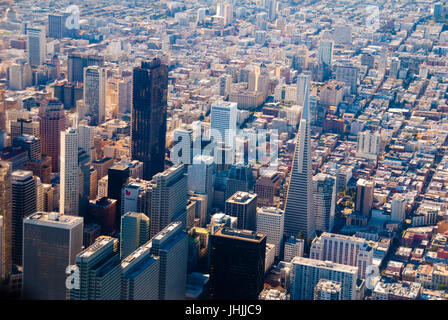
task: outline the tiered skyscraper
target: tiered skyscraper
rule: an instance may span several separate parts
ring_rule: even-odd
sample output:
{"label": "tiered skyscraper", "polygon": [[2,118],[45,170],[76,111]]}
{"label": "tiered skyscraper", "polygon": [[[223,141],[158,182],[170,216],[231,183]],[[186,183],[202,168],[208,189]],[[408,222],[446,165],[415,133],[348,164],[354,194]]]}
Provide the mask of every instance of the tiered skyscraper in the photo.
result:
{"label": "tiered skyscraper", "polygon": [[296,141],[293,163],[286,201],[285,210],[285,223],[284,227],[286,236],[298,236],[299,232],[303,234],[304,239],[311,239],[315,231],[314,224],[313,180],[312,179],[312,168],[310,144],[310,114],[308,97],[310,89],[306,89],[303,109]]}
{"label": "tiered skyscraper", "polygon": [[141,66],[133,69],[133,80],[131,134],[131,138],[132,142],[131,147],[132,159],[142,161],[143,163],[143,178],[150,181],[154,175],[160,172],[164,171],[165,163],[166,126],[167,108],[168,66],[162,63],[160,59],[156,58],[151,61],[142,61]]}

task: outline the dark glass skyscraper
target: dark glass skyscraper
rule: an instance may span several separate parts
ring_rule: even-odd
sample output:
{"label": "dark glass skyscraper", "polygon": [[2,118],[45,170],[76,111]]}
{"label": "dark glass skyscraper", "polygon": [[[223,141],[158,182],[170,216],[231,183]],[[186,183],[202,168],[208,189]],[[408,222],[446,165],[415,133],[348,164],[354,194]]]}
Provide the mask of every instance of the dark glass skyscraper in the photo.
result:
{"label": "dark glass skyscraper", "polygon": [[129,167],[121,164],[117,164],[108,169],[108,198],[117,200],[115,220],[115,230],[118,231],[120,230],[121,222],[121,209],[122,189],[128,182],[130,175]]}
{"label": "dark glass skyscraper", "polygon": [[164,170],[166,134],[167,100],[168,76],[168,70],[167,65],[163,64],[158,57],[150,61],[142,61],[141,66],[133,69],[133,97],[131,131],[132,145],[131,143],[132,159],[143,161],[143,179],[147,180],[151,180],[154,175]]}

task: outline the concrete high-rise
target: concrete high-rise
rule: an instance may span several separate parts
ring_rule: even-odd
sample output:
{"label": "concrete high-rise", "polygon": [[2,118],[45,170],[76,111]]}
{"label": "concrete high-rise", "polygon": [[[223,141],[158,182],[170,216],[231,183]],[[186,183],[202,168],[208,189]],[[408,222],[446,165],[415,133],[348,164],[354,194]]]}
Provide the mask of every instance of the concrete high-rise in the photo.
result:
{"label": "concrete high-rise", "polygon": [[211,105],[211,112],[210,129],[215,131],[217,135],[219,133],[220,137],[211,137],[216,139],[220,142],[226,143],[229,147],[234,145],[233,139],[236,134],[237,122],[237,103],[233,102],[217,102]]}
{"label": "concrete high-rise", "polygon": [[98,125],[104,123],[105,119],[106,105],[106,88],[107,78],[106,69],[98,66],[89,66],[84,69],[84,90],[83,101],[89,106],[88,114],[91,114],[94,118],[93,124]]}
{"label": "concrete high-rise", "polygon": [[331,175],[322,173],[318,173],[317,175],[313,177],[313,194],[315,214],[315,229],[321,231],[331,232],[334,225],[335,217],[336,195],[336,179]]}
{"label": "concrete high-rise", "polygon": [[216,300],[228,299],[235,300],[257,300],[259,295],[263,288],[265,265],[266,241],[266,236],[252,231],[222,228],[210,236],[210,298]]}
{"label": "concrete high-rise", "polygon": [[128,212],[121,217],[120,247],[120,256],[122,260],[128,256],[139,247],[145,244],[149,239],[149,227],[150,223],[149,219],[145,214],[141,213],[132,212]]}
{"label": "concrete high-rise", "polygon": [[187,274],[188,248],[188,234],[183,231],[184,227],[180,221],[175,221],[165,227],[151,239],[152,245],[151,254],[160,257],[159,286],[159,300],[181,300],[185,299],[185,295]]}
{"label": "concrete high-rise", "polygon": [[314,218],[314,212],[313,189],[312,173],[311,152],[310,145],[311,141],[310,122],[309,116],[310,116],[308,97],[309,90],[306,91],[304,106],[297,136],[292,168],[290,176],[285,208],[285,232],[286,236],[292,236],[296,237],[301,233],[305,240],[311,239],[315,233]]}
{"label": "concrete high-rise", "polygon": [[257,225],[256,232],[266,235],[266,242],[275,245],[275,256],[279,258],[282,251],[283,246],[284,230],[284,211],[280,209],[273,207],[263,207],[257,209]]}
{"label": "concrete high-rise", "polygon": [[67,215],[61,215],[55,212],[49,213],[37,212],[25,218],[23,222],[24,237],[23,244],[23,285],[22,294],[25,299],[48,300],[66,300],[67,296],[66,280],[67,280],[66,270],[69,265],[75,264],[77,254],[81,252],[83,241],[83,218]]}
{"label": "concrete high-rise", "polygon": [[333,41],[324,40],[320,41],[318,56],[318,62],[325,65],[330,67],[332,65],[333,55],[333,48],[334,44]]}
{"label": "concrete high-rise", "polygon": [[156,58],[151,61],[142,61],[141,66],[134,68],[133,73],[131,131],[131,147],[132,159],[142,161],[143,163],[143,178],[150,181],[154,175],[165,170],[165,161],[166,131],[167,103],[168,73],[167,65],[163,64],[160,59]]}
{"label": "concrete high-rise", "polygon": [[333,281],[341,281],[341,300],[356,300],[357,267],[349,266],[338,264],[328,261],[322,261],[300,257],[295,257],[291,262],[291,271],[290,300],[313,300],[315,288],[321,279],[333,280]]}
{"label": "concrete high-rise", "polygon": [[169,168],[163,172],[155,175],[152,180],[153,184],[151,202],[150,231],[150,238],[154,236],[169,224],[174,221],[181,221],[185,218],[186,212],[186,207],[188,198],[187,185],[188,183],[186,165],[180,164]]}
{"label": "concrete high-rise", "polygon": [[104,67],[104,57],[95,55],[90,55],[79,53],[72,53],[68,55],[67,62],[67,78],[69,82],[84,82],[84,68],[91,66],[97,66]]}
{"label": "concrete high-rise", "polygon": [[79,182],[80,176],[78,172],[78,129],[69,128],[61,133],[61,149],[60,166],[61,170],[60,175],[60,193],[59,210],[61,214],[75,215],[76,217],[79,213]]}
{"label": "concrete high-rise", "polygon": [[370,218],[371,211],[373,203],[374,190],[375,184],[374,180],[358,179],[356,186],[356,195],[355,210],[360,214],[366,217]]}
{"label": "concrete high-rise", "polygon": [[45,31],[40,28],[27,28],[27,52],[28,62],[32,67],[41,65],[45,62],[46,56],[46,44]]}
{"label": "concrete high-rise", "polygon": [[121,268],[118,250],[118,239],[103,235],[97,238],[93,244],[81,252],[76,257],[76,265],[79,269],[79,289],[74,288],[70,290],[70,300],[119,300],[121,292]]}
{"label": "concrete high-rise", "polygon": [[251,194],[246,192],[238,191],[228,199],[225,204],[225,213],[230,216],[237,217],[237,228],[242,229],[255,231],[257,227],[257,194]]}
{"label": "concrete high-rise", "polygon": [[0,215],[3,219],[3,225],[1,239],[1,245],[2,249],[0,262],[1,268],[0,280],[6,279],[11,272],[12,268],[12,235],[11,231],[12,223],[12,207],[11,203],[12,199],[11,182],[11,165],[5,161],[0,161]]}
{"label": "concrete high-rise", "polygon": [[42,143],[42,154],[51,157],[51,167],[53,172],[59,172],[60,141],[61,133],[65,129],[66,121],[62,103],[57,99],[52,98],[48,99],[45,99],[41,104],[39,112],[40,130],[40,135]]}
{"label": "concrete high-rise", "polygon": [[188,189],[193,192],[197,194],[202,194],[207,196],[207,211],[210,211],[212,206],[213,200],[214,185],[215,179],[215,174],[216,166],[214,162],[214,158],[210,156],[203,155],[199,155],[195,157],[192,165],[188,166]]}
{"label": "concrete high-rise", "polygon": [[22,264],[22,254],[23,232],[23,219],[29,215],[35,213],[37,210],[37,182],[31,171],[18,170],[13,172],[11,176],[12,192],[12,224],[11,228],[12,234],[12,263],[21,266]]}

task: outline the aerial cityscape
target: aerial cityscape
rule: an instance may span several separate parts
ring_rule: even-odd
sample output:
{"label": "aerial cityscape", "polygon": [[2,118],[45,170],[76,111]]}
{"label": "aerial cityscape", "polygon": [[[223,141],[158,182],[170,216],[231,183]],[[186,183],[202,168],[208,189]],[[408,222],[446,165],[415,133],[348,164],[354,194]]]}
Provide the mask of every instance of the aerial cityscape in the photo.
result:
{"label": "aerial cityscape", "polygon": [[[0,297],[27,300],[448,300],[448,0],[110,0],[0,0]],[[259,312],[255,305],[237,312]]]}

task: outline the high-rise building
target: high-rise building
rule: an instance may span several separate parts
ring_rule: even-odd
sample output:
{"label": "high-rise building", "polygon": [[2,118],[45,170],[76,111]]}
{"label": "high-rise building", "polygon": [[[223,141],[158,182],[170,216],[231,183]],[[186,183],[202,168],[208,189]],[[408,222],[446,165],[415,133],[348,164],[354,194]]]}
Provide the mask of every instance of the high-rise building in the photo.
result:
{"label": "high-rise building", "polygon": [[256,232],[266,235],[266,242],[275,245],[275,256],[280,257],[283,246],[284,228],[284,211],[280,209],[273,207],[263,207],[257,209],[257,225]]}
{"label": "high-rise building", "polygon": [[253,178],[252,167],[249,165],[237,164],[233,164],[235,165],[230,166],[228,174],[226,179],[225,196],[225,200],[229,199],[232,195],[239,191],[249,192],[252,188],[254,183]]}
{"label": "high-rise building", "polygon": [[152,248],[152,241],[150,241],[133,252],[121,262],[122,283],[120,300],[159,300],[159,288],[160,266],[161,260],[158,256],[154,256],[151,252]]}
{"label": "high-rise building", "polygon": [[48,300],[66,300],[67,296],[66,280],[67,280],[66,270],[69,265],[74,265],[76,261],[76,255],[80,253],[82,249],[83,237],[83,218],[69,215],[61,215],[56,212],[49,213],[37,212],[25,218],[23,222],[23,231],[24,236],[23,245],[23,297],[27,299]]}
{"label": "high-rise building", "polygon": [[285,241],[284,254],[284,261],[289,262],[295,257],[297,256],[299,257],[303,257],[304,249],[304,240],[302,239],[298,239],[292,236],[291,236]]}
{"label": "high-rise building", "polygon": [[30,135],[20,135],[12,141],[12,145],[20,147],[26,150],[28,154],[28,159],[31,160],[40,160],[41,158],[41,143],[40,139],[34,136]]}
{"label": "high-rise building", "polygon": [[72,30],[67,29],[66,24],[66,20],[70,15],[70,13],[53,13],[48,15],[48,34],[49,38],[59,39],[70,36],[71,32],[70,31]]}
{"label": "high-rise building", "polygon": [[59,172],[60,150],[61,132],[65,130],[66,119],[62,105],[58,99],[45,99],[41,104],[39,112],[40,130],[40,135],[42,143],[42,154],[51,157],[51,167],[53,172]]}
{"label": "high-rise building", "polygon": [[97,66],[104,67],[104,57],[95,55],[90,55],[79,53],[72,53],[68,55],[67,64],[67,78],[69,82],[84,82],[84,68],[91,66]]}
{"label": "high-rise building", "polygon": [[219,140],[216,142],[222,142],[227,144],[227,146],[232,146],[233,148],[234,143],[233,139],[236,134],[237,122],[237,103],[233,102],[224,102],[216,102],[211,105],[211,115],[210,126],[211,132],[220,135],[216,137],[212,136],[212,139]]}
{"label": "high-rise building", "polygon": [[336,25],[334,31],[334,40],[335,44],[350,45],[351,45],[352,41],[352,27],[348,25]]}
{"label": "high-rise building", "polygon": [[118,82],[118,109],[119,113],[127,113],[131,111],[132,88],[132,80],[131,76],[126,78],[122,79]]}
{"label": "high-rise building", "polygon": [[313,177],[313,195],[314,199],[315,219],[315,229],[321,231],[331,232],[334,225],[335,219],[336,193],[336,180],[332,175],[321,173],[319,173]]}
{"label": "high-rise building", "polygon": [[258,206],[270,206],[275,203],[274,198],[279,195],[281,184],[283,180],[283,175],[279,172],[271,170],[265,170],[260,176],[257,181],[255,185],[255,192],[258,198],[257,203]]}
{"label": "high-rise building", "polygon": [[40,137],[40,129],[39,122],[20,118],[19,119],[11,121],[10,122],[10,138],[12,142],[15,138],[16,138],[21,135],[31,135],[36,137]]}
{"label": "high-rise building", "polygon": [[3,216],[0,216],[0,281],[3,281],[3,279],[1,275],[3,274],[3,257],[4,247],[3,236],[4,232],[3,219],[4,221]]}
{"label": "high-rise building", "polygon": [[94,243],[76,256],[76,265],[79,270],[79,289],[74,288],[70,290],[70,300],[119,300],[121,292],[121,268],[118,250],[118,239],[112,238],[108,236],[101,236],[96,239]]}
{"label": "high-rise building", "polygon": [[355,210],[362,215],[366,217],[370,217],[373,202],[374,188],[375,184],[373,180],[358,179],[356,186],[356,197]]}
{"label": "high-rise building", "polygon": [[6,111],[5,94],[6,88],[5,84],[0,84],[0,131],[5,131],[7,130],[6,123]]}
{"label": "high-rise building", "polygon": [[340,264],[354,266],[358,267],[358,277],[364,279],[366,276],[365,272],[368,266],[372,265],[373,254],[373,250],[367,243],[365,239],[352,236],[348,236],[324,232],[321,236],[314,239],[313,240],[310,251],[310,258],[323,261],[331,261]]}
{"label": "high-rise building", "polygon": [[105,119],[106,105],[106,86],[107,78],[106,69],[98,66],[89,66],[84,69],[84,91],[83,100],[89,107],[88,115],[89,114],[93,115],[94,119],[93,124],[98,125],[104,123]]}
{"label": "high-rise building", "polygon": [[60,166],[61,170],[60,175],[60,193],[59,210],[61,214],[75,215],[76,217],[79,213],[79,182],[80,176],[78,172],[78,129],[69,128],[61,133],[61,149]]}
{"label": "high-rise building", "polygon": [[245,192],[238,191],[227,200],[225,206],[225,213],[230,216],[237,217],[238,221],[237,226],[238,229],[242,229],[255,231],[257,227],[257,195]]}
{"label": "high-rise building", "polygon": [[152,245],[151,254],[160,257],[159,286],[159,300],[181,300],[185,299],[185,295],[187,274],[188,248],[188,234],[183,231],[184,227],[180,221],[176,221],[169,224],[151,239]]}
{"label": "high-rise building", "polygon": [[378,131],[372,132],[368,131],[364,131],[359,133],[358,137],[357,146],[357,156],[369,159],[376,160],[379,152],[380,140],[380,134]]}
{"label": "high-rise building", "polygon": [[211,211],[213,196],[215,177],[215,173],[216,167],[213,156],[199,155],[195,157],[192,165],[188,166],[188,190],[189,190],[197,194],[203,194],[207,196],[207,211]]}
{"label": "high-rise building", "polygon": [[343,101],[344,93],[344,83],[338,82],[334,80],[329,80],[328,83],[324,85],[320,92],[320,101],[319,101],[322,106],[327,107],[333,106],[336,107]]}
{"label": "high-rise building", "polygon": [[12,202],[11,179],[11,165],[5,161],[0,161],[0,215],[3,219],[3,226],[1,238],[1,245],[2,249],[0,262],[1,268],[0,280],[6,279],[12,270],[12,207],[11,200]]}
{"label": "high-rise building", "polygon": [[149,227],[150,223],[149,219],[145,214],[141,213],[132,212],[128,212],[121,217],[120,247],[120,256],[122,260],[127,257],[134,251],[139,247],[145,244],[149,239]]}
{"label": "high-rise building", "polygon": [[358,78],[359,68],[350,64],[339,64],[335,66],[335,77],[336,81],[343,82],[344,82],[346,86],[350,88],[350,94],[357,94],[358,82]]}
{"label": "high-rise building", "polygon": [[305,98],[307,89],[308,90],[310,90],[311,86],[311,74],[307,73],[301,73],[297,78],[297,98],[296,103],[301,106],[304,106]]}
{"label": "high-rise building", "polygon": [[12,194],[12,263],[21,266],[22,264],[22,254],[23,232],[23,219],[29,215],[35,213],[37,210],[37,182],[31,171],[16,170],[11,174]]}
{"label": "high-rise building", "polygon": [[133,72],[132,101],[131,134],[131,147],[132,159],[142,161],[143,163],[143,178],[150,181],[154,175],[165,170],[165,161],[166,131],[167,103],[168,73],[167,65],[163,64],[160,59],[156,58],[151,61],[142,61],[141,66],[134,68]]}
{"label": "high-rise building", "polygon": [[169,224],[174,221],[181,221],[185,218],[188,196],[187,187],[188,181],[186,173],[186,166],[182,164],[173,166],[161,173],[156,174],[153,178],[152,183],[153,181],[151,204],[150,229],[150,238],[154,236]]}
{"label": "high-rise building", "polygon": [[46,56],[46,44],[45,31],[40,28],[27,28],[27,52],[28,62],[32,67],[41,65],[45,62]]}
{"label": "high-rise building", "polygon": [[228,299],[235,300],[256,300],[263,288],[265,265],[266,236],[252,231],[222,228],[210,236],[210,298],[216,300]]}
{"label": "high-rise building", "polygon": [[151,181],[148,181],[139,179],[131,178],[127,184],[122,189],[121,203],[122,201],[121,210],[121,216],[129,212],[140,212],[145,214],[149,217],[151,214],[151,205],[152,187],[153,185]]}
{"label": "high-rise building", "polygon": [[406,216],[406,200],[403,196],[399,194],[395,194],[391,202],[391,220],[394,221],[402,222],[405,220]]}
{"label": "high-rise building", "polygon": [[296,144],[286,200],[285,211],[285,232],[286,236],[292,236],[296,237],[301,233],[304,238],[308,240],[312,238],[315,231],[314,222],[314,209],[313,192],[312,169],[310,143],[311,141],[310,122],[309,118],[310,114],[308,99],[308,94],[309,90],[306,90],[305,102],[296,139]]}
{"label": "high-rise building", "polygon": [[332,65],[333,55],[333,48],[334,44],[333,41],[324,40],[320,41],[318,56],[318,62],[327,66],[331,66]]}
{"label": "high-rise building", "polygon": [[314,299],[312,300],[341,300],[341,283],[337,281],[328,280],[323,278],[318,281],[318,282],[314,290]]}
{"label": "high-rise building", "polygon": [[121,220],[122,193],[122,189],[128,182],[130,174],[128,166],[121,164],[116,164],[108,169],[108,183],[107,196],[108,198],[117,200],[117,209],[115,219],[115,224],[116,230],[120,230]]}
{"label": "high-rise building", "polygon": [[313,300],[315,288],[321,279],[336,281],[341,282],[341,300],[356,300],[357,267],[338,264],[328,261],[322,261],[300,257],[295,257],[291,262],[291,275],[290,300]]}

